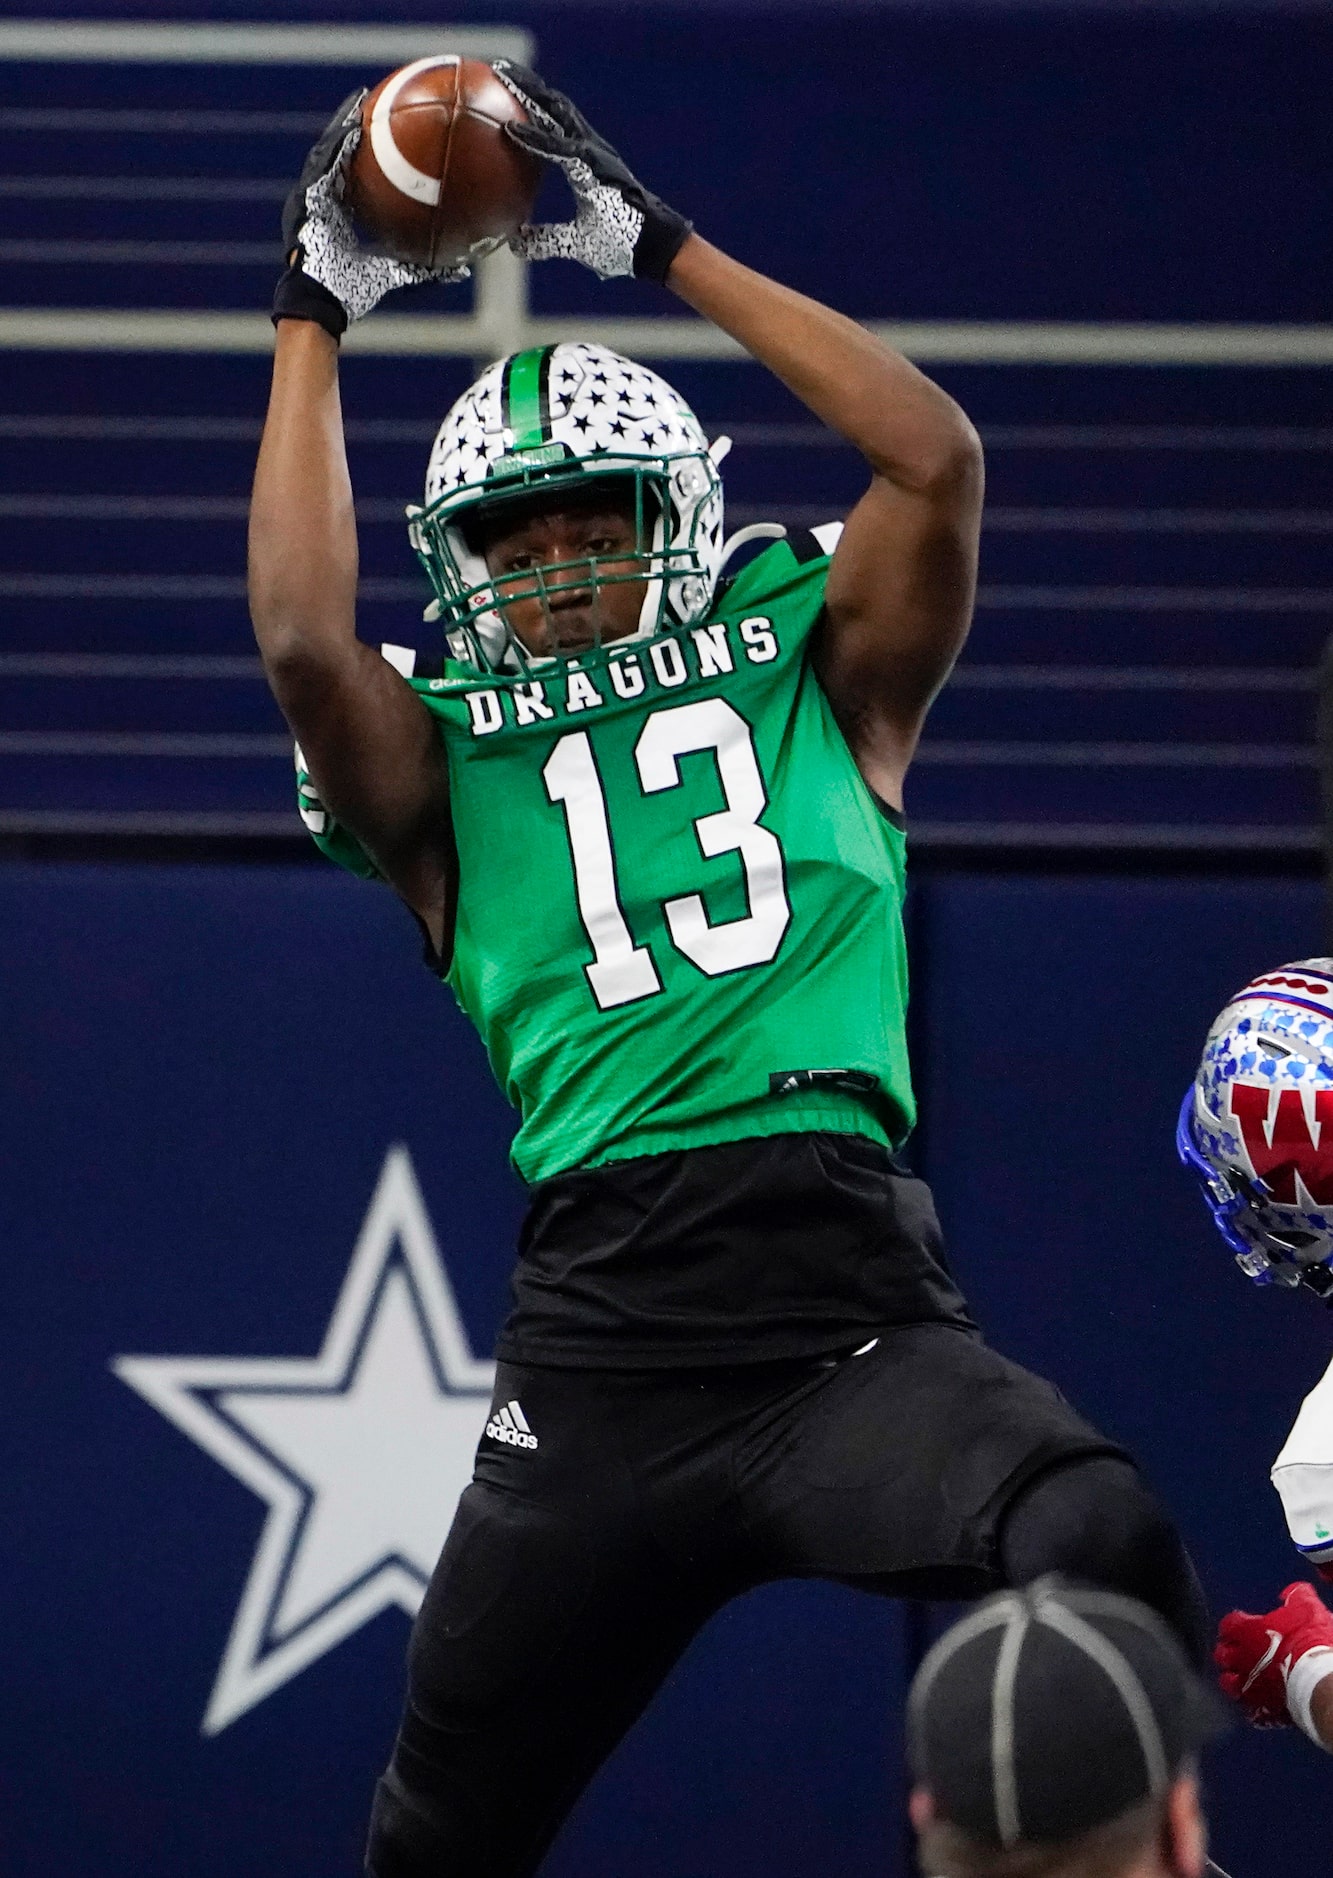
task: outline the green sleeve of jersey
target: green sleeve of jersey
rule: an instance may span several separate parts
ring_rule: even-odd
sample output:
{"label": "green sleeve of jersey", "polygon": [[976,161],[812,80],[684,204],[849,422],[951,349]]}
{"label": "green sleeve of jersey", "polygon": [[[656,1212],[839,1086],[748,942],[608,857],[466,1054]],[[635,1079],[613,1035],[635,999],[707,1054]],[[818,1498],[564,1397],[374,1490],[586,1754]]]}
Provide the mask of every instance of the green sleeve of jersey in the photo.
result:
{"label": "green sleeve of jersey", "polygon": [[303,754],[298,744],[295,749],[297,800],[300,816],[316,845],[326,857],[360,878],[381,879],[379,871],[358,840],[339,824],[323,804],[305,766]]}
{"label": "green sleeve of jersey", "polygon": [[[295,748],[297,803],[301,818],[316,845],[327,858],[360,878],[374,880],[384,878],[358,839],[338,822],[322,801],[308,771],[302,751],[298,743]],[[409,678],[408,683],[428,707],[436,704],[435,694],[440,688],[440,681],[420,678]],[[461,669],[446,665],[446,672],[456,677]]]}
{"label": "green sleeve of jersey", "polygon": [[[323,803],[309,774],[301,748],[298,743],[294,749],[298,808],[302,820],[316,845],[327,858],[360,878],[380,881],[383,877],[358,839],[339,823]],[[435,702],[434,694],[439,688],[439,681],[409,677],[408,682],[429,708]]]}

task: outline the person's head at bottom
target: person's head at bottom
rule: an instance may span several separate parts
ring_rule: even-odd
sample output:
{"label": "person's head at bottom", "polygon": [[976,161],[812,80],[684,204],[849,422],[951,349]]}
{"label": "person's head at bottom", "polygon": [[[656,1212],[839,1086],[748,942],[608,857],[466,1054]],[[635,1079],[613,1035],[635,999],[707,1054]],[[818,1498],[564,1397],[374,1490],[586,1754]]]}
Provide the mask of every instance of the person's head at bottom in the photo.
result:
{"label": "person's head at bottom", "polygon": [[1209,1869],[1194,1753],[1219,1727],[1219,1704],[1160,1617],[1132,1599],[1050,1577],[986,1600],[951,1628],[928,1653],[914,1682],[908,1704],[908,1748],[914,1779],[911,1812],[926,1878],[1200,1878]]}

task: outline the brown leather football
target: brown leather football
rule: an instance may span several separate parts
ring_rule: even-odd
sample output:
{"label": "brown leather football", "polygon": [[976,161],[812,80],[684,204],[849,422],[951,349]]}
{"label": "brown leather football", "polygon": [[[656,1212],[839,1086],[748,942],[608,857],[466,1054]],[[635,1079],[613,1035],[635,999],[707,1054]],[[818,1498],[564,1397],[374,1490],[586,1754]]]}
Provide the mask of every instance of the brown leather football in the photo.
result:
{"label": "brown leather football", "polygon": [[483,61],[442,54],[413,62],[389,75],[367,96],[362,107],[362,136],[348,170],[347,199],[356,222],[378,246],[400,259],[437,269],[466,258],[478,243],[507,238],[530,218],[543,171],[542,162],[517,146],[503,133],[506,122],[526,122],[525,109]]}

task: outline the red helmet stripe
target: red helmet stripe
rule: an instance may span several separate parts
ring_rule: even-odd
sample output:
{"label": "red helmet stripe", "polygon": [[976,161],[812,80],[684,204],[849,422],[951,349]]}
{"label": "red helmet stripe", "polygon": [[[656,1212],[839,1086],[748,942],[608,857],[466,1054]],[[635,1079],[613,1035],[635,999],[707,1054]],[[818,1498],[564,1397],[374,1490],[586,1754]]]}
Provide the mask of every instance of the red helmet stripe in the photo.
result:
{"label": "red helmet stripe", "polygon": [[1333,1020],[1333,991],[1330,991],[1328,1004],[1316,1004],[1311,1000],[1291,995],[1288,991],[1280,992],[1248,989],[1238,994],[1231,1000],[1232,1004],[1257,999],[1269,1003],[1278,1003],[1308,1010],[1328,1020]]}

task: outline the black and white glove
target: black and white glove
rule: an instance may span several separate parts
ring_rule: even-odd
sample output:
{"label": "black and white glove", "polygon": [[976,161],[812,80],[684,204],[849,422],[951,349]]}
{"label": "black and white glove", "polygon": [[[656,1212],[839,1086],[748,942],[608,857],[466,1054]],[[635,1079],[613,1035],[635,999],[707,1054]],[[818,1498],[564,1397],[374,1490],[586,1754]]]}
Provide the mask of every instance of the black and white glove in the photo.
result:
{"label": "black and white glove", "polygon": [[457,281],[469,275],[466,265],[440,271],[403,263],[361,246],[343,200],[346,166],[361,139],[361,105],[367,94],[364,87],[348,95],[309,153],[298,180],[285,201],[282,219],[283,250],[289,265],[277,283],[272,319],[296,318],[315,321],[337,340],[353,321],[367,315],[385,294],[397,288],[433,280]]}
{"label": "black and white glove", "polygon": [[663,283],[672,262],[692,229],[692,223],[641,186],[612,146],[596,133],[569,99],[526,68],[506,59],[493,65],[498,77],[524,106],[531,121],[527,124],[506,123],[505,133],[522,148],[560,168],[568,178],[577,206],[573,222],[524,228],[509,245],[525,259],[567,258],[581,262],[604,279],[631,274]]}

